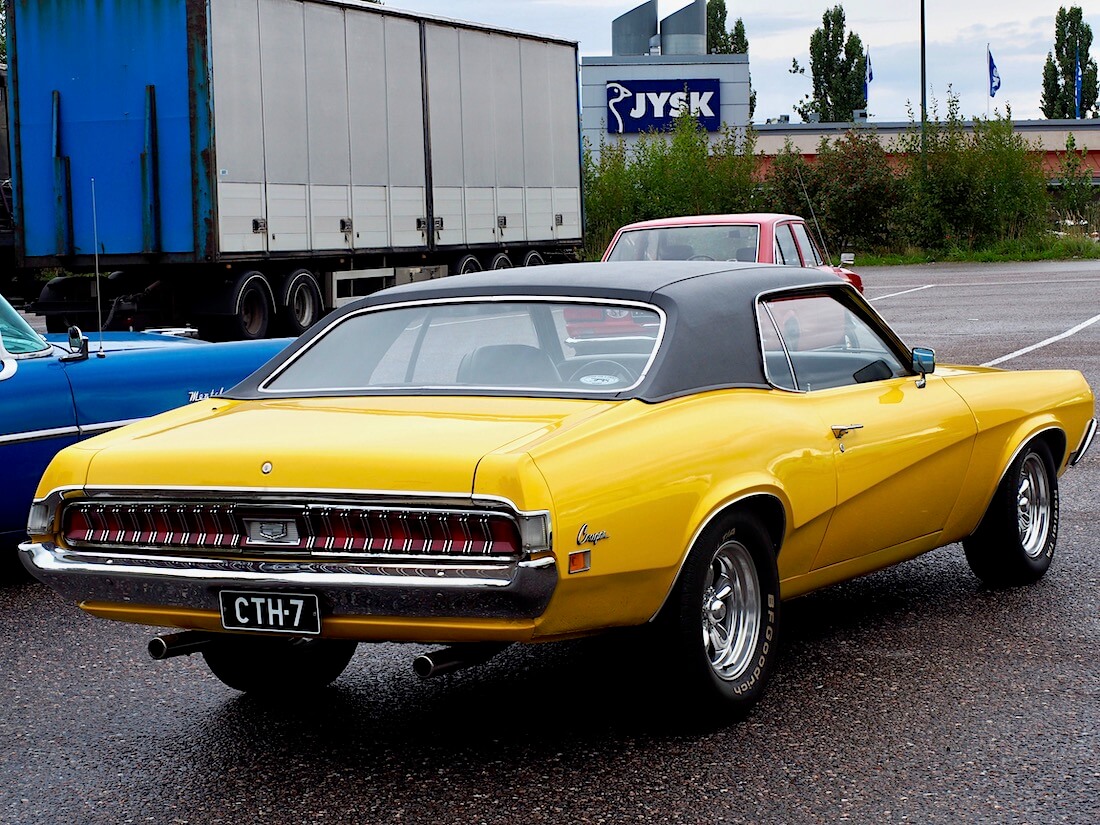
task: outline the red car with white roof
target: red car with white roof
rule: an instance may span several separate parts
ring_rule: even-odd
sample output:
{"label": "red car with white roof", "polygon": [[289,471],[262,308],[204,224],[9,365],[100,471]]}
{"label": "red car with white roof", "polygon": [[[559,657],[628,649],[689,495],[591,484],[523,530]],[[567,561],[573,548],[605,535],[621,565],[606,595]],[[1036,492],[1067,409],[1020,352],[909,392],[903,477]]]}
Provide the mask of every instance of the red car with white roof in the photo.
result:
{"label": "red car with white roof", "polygon": [[825,261],[804,219],[794,215],[774,213],[743,213],[665,218],[634,223],[621,227],[616,233],[603,256],[604,261],[661,260],[723,260],[765,263],[817,268],[840,275],[862,292],[862,281],[859,275],[845,268],[830,265]]}

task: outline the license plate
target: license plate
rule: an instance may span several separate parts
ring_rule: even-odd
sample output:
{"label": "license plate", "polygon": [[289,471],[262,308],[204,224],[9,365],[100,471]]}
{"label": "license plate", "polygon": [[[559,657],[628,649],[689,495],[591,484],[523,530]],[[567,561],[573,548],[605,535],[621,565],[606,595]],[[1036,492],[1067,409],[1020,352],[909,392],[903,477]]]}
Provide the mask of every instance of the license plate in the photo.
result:
{"label": "license plate", "polygon": [[265,632],[319,635],[321,624],[318,597],[312,594],[276,593],[222,590],[219,594],[222,625],[225,629]]}

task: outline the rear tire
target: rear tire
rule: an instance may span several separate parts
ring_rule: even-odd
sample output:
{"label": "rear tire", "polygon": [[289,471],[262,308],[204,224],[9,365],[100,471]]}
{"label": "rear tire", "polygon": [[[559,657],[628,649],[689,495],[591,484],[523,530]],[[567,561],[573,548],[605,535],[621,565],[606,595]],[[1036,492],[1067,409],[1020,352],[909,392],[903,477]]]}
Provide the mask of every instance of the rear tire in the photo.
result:
{"label": "rear tire", "polygon": [[1057,472],[1049,448],[1041,440],[1034,440],[1025,446],[1009,467],[976,531],[962,542],[966,557],[973,572],[987,585],[995,587],[1030,584],[1039,580],[1050,566],[1056,545],[1059,519],[1059,497]]}
{"label": "rear tire", "polygon": [[544,258],[540,252],[536,250],[532,250],[527,252],[523,260],[523,266],[541,266],[545,264]]}
{"label": "rear tire", "polygon": [[259,271],[248,271],[239,276],[233,288],[233,313],[227,320],[227,337],[231,340],[252,340],[266,338],[271,327],[274,310],[271,286],[266,277]]}
{"label": "rear tire", "polygon": [[513,265],[511,260],[507,253],[500,252],[495,254],[491,260],[490,269],[493,270],[512,268]]}
{"label": "rear tire", "polygon": [[281,328],[289,335],[297,337],[319,320],[324,313],[324,308],[319,284],[314,274],[304,268],[290,274],[285,280],[281,291],[282,297],[280,306]]}
{"label": "rear tire", "polygon": [[685,704],[707,715],[740,718],[760,699],[775,663],[778,647],[780,588],[773,542],[759,520],[749,513],[739,512],[724,516],[706,529],[690,552],[668,604],[658,620],[673,666],[669,673],[687,693]]}
{"label": "rear tire", "polygon": [[238,691],[266,695],[286,695],[323,688],[340,676],[352,658],[357,645],[354,641],[311,638],[249,637],[228,634],[210,642],[202,654],[209,668],[220,681]]}
{"label": "rear tire", "polygon": [[452,266],[452,275],[465,274],[482,271],[483,268],[479,260],[472,254],[461,256]]}

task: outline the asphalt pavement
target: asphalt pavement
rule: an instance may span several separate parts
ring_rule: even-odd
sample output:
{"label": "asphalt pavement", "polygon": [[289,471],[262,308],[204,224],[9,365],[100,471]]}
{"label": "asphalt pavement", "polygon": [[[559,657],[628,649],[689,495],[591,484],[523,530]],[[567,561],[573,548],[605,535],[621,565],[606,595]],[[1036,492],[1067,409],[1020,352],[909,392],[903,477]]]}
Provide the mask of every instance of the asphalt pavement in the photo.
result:
{"label": "asphalt pavement", "polygon": [[[410,670],[417,645],[362,645],[345,674],[321,696],[274,704],[240,696],[213,679],[198,656],[154,663],[143,650],[151,630],[93,619],[37,583],[0,584],[0,823],[632,823],[764,823],[871,822],[1098,823],[1100,814],[1100,446],[1062,479],[1060,543],[1050,572],[1034,587],[989,591],[970,573],[959,545],[948,546],[906,564],[784,604],[782,655],[768,693],[747,719],[735,725],[684,726],[679,705],[654,687],[644,650],[618,636],[511,649],[479,667],[421,683]],[[1008,265],[934,265],[860,270],[871,302],[911,346],[933,346],[941,363],[991,363],[1008,369],[1079,368],[1100,392],[1100,264],[1079,262]]]}

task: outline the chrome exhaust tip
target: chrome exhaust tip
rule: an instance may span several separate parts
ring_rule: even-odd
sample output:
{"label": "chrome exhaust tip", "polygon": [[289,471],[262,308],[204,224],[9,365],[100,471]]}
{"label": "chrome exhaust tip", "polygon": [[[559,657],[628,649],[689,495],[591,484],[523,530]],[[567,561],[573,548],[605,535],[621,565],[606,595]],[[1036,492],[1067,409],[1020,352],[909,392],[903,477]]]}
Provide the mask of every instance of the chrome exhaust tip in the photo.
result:
{"label": "chrome exhaust tip", "polygon": [[419,655],[413,660],[413,670],[422,680],[455,671],[474,665],[483,663],[505,649],[509,645],[505,643],[469,643],[449,647]]}
{"label": "chrome exhaust tip", "polygon": [[147,647],[149,654],[154,660],[162,660],[183,655],[188,655],[202,651],[211,642],[212,634],[200,631],[183,631],[176,633],[158,635],[150,640]]}

